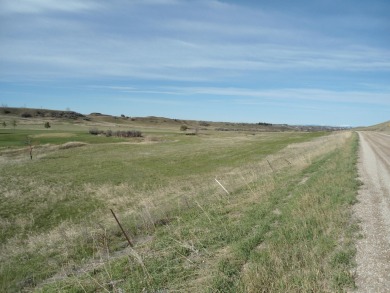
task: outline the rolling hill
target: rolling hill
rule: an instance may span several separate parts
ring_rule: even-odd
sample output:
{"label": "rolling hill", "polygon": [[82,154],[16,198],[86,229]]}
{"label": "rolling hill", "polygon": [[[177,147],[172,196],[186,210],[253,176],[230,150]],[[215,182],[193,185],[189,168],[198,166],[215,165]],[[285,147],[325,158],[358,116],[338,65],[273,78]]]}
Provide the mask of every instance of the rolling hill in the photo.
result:
{"label": "rolling hill", "polygon": [[183,125],[187,126],[189,130],[205,130],[228,131],[276,132],[283,131],[327,131],[342,130],[346,128],[338,127],[310,125],[298,125],[274,124],[262,122],[254,123],[244,123],[222,122],[187,120],[152,116],[142,117],[133,117],[122,114],[121,116],[115,116],[99,113],[81,114],[74,111],[25,108],[5,107],[0,107],[0,122],[4,121],[7,123],[13,120],[18,120],[22,124],[31,121],[39,121],[37,120],[56,122],[67,122],[81,124],[85,124],[85,126],[100,126],[104,127],[121,126],[142,127],[150,128],[151,127],[178,128]]}
{"label": "rolling hill", "polygon": [[388,122],[385,122],[371,126],[368,127],[363,130],[375,131],[386,132],[390,132],[390,121],[386,121]]}

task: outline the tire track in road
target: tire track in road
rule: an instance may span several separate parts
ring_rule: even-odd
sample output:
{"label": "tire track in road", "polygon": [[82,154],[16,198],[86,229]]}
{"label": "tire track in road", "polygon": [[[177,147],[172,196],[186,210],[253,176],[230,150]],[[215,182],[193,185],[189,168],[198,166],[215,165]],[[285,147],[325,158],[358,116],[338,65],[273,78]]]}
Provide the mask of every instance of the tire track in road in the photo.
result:
{"label": "tire track in road", "polygon": [[357,243],[357,249],[356,260],[357,264],[356,273],[356,282],[357,288],[356,292],[390,292],[390,135],[373,132],[359,132],[360,144],[359,159],[359,172],[360,178],[364,184],[360,190],[358,196],[359,203],[355,205],[354,210],[355,214],[360,222],[363,236]]}

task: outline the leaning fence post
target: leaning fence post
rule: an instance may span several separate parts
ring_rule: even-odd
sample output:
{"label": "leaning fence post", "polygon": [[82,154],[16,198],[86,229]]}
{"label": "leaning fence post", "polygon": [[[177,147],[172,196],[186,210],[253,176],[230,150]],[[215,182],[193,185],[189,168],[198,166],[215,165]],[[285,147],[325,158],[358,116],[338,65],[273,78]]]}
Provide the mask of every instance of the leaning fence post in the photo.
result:
{"label": "leaning fence post", "polygon": [[118,219],[115,214],[113,210],[111,208],[110,210],[114,217],[116,221],[122,232],[126,238],[131,248],[132,246],[133,248],[133,244],[129,238],[127,234],[124,230]]}
{"label": "leaning fence post", "polygon": [[267,159],[268,164],[272,171],[273,173],[274,171],[274,170],[269,160]]}

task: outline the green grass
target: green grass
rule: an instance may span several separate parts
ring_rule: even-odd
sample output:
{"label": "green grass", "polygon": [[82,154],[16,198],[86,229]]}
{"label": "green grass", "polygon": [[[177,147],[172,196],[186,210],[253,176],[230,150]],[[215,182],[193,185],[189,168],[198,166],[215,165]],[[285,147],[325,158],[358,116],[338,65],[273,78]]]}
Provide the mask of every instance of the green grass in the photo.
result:
{"label": "green grass", "polygon": [[[304,170],[297,155],[288,158],[285,168],[271,175],[268,165],[259,165],[269,154],[276,154],[288,145],[312,140],[325,133],[271,133],[252,135],[241,133],[207,133],[196,136],[187,136],[173,132],[158,133],[156,142],[148,143],[116,144],[116,138],[94,137],[75,131],[63,131],[64,135],[44,136],[50,131],[18,130],[7,139],[0,135],[2,146],[17,146],[19,140],[27,135],[44,139],[38,143],[62,144],[68,141],[78,141],[90,143],[82,147],[44,152],[32,160],[23,155],[6,159],[0,167],[0,196],[1,241],[4,253],[0,254],[0,289],[11,292],[42,285],[46,292],[59,291],[79,292],[122,288],[126,293],[167,289],[176,290],[235,292],[248,290],[256,293],[260,283],[249,283],[246,278],[264,269],[260,264],[276,262],[268,254],[284,253],[288,264],[298,256],[288,254],[294,250],[280,244],[289,243],[302,255],[301,246],[310,248],[307,258],[319,250],[318,262],[326,260],[326,283],[329,288],[340,290],[352,282],[347,272],[352,251],[349,244],[339,243],[334,231],[328,238],[329,227],[322,227],[322,211],[338,213],[352,202],[355,191],[354,151],[351,147],[352,141],[312,164],[302,155]],[[292,275],[290,279],[280,278],[287,271],[272,264],[276,271],[263,279],[280,291],[287,286],[297,286],[301,283],[309,288],[317,288],[318,279],[309,275]],[[126,250],[123,236],[113,220],[108,208],[113,208],[136,243],[135,250]],[[348,230],[348,212],[335,222],[327,221],[339,229],[338,235]],[[304,209],[312,212],[307,219],[295,216],[294,210],[301,211],[310,193],[315,201]],[[63,269],[67,272],[67,277],[43,286],[42,282]],[[213,181],[215,177],[220,177],[231,193],[228,198]],[[263,242],[275,250],[258,253],[256,249]],[[94,266],[99,258],[108,258],[107,253],[112,258],[101,266]],[[311,178],[304,184],[298,183],[309,174]],[[292,228],[296,237],[288,236]],[[277,161],[270,161],[278,170]],[[325,204],[317,207],[313,203]],[[333,187],[327,190],[327,183]],[[276,276],[281,281],[276,284]]]}
{"label": "green grass", "polygon": [[[353,277],[350,273],[354,251],[352,240],[355,227],[350,223],[350,205],[354,203],[357,187],[355,163],[356,139],[342,148],[318,160],[308,168],[298,172],[283,172],[256,183],[233,194],[229,203],[212,200],[205,195],[199,201],[199,206],[195,205],[168,225],[157,230],[156,235],[148,250],[144,251],[139,247],[142,263],[130,253],[130,258],[123,258],[96,272],[83,275],[82,280],[78,279],[84,288],[91,286],[91,291],[97,284],[104,284],[111,280],[125,280],[119,286],[127,291],[140,292],[145,288],[151,291],[165,290],[201,292],[338,292],[354,286]],[[79,286],[74,279],[70,279],[60,285],[70,290]],[[269,180],[274,181],[275,185],[270,192],[261,194],[261,190]],[[260,193],[251,205],[241,204],[255,191]],[[240,213],[239,218],[231,216],[238,208]],[[310,178],[303,184],[298,183],[308,176]],[[48,285],[48,292],[54,288]]]}
{"label": "green grass", "polygon": [[[21,194],[16,197],[2,197],[0,215],[6,219],[10,217],[16,218],[28,209],[36,220],[41,219],[42,215],[59,210],[58,214],[64,216],[57,216],[46,224],[34,226],[35,231],[48,229],[61,223],[67,213],[71,214],[74,220],[90,213],[91,209],[78,208],[75,212],[72,205],[81,206],[88,206],[90,202],[95,202],[92,207],[104,205],[97,200],[92,201],[91,195],[79,193],[85,185],[89,184],[97,186],[107,184],[113,185],[130,184],[134,190],[143,191],[152,191],[168,185],[172,182],[184,181],[191,176],[210,176],[218,170],[226,167],[233,168],[250,161],[259,160],[265,156],[282,148],[291,143],[311,139],[319,134],[293,134],[281,133],[241,140],[231,145],[226,145],[226,138],[212,141],[208,138],[183,138],[179,141],[145,145],[138,144],[126,145],[94,145],[51,153],[37,160],[28,161],[23,164],[5,165],[2,169],[2,176],[0,180],[4,195],[11,192]],[[42,194],[41,187],[45,187],[49,194]],[[84,198],[85,203],[76,201],[80,197]],[[1,236],[0,241],[5,241],[7,237]],[[4,234],[9,235],[8,230]],[[58,205],[60,209],[54,208]]]}
{"label": "green grass", "polygon": [[58,145],[66,143],[70,141],[82,142],[94,144],[103,143],[122,142],[126,141],[125,139],[91,135],[86,131],[72,131],[44,130],[30,130],[18,129],[14,130],[8,129],[5,130],[1,129],[0,132],[0,148],[9,147],[21,147],[26,146],[26,142],[29,137],[34,145],[37,146],[47,144],[54,144]]}

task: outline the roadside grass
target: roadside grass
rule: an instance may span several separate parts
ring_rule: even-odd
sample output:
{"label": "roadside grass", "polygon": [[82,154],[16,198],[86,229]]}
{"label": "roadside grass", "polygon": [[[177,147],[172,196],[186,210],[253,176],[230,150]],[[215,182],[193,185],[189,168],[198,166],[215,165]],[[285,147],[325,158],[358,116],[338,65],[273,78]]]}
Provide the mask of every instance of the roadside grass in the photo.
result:
{"label": "roadside grass", "polygon": [[[351,272],[355,250],[353,241],[357,226],[351,220],[351,211],[350,206],[355,203],[357,190],[359,185],[356,168],[356,152],[357,142],[355,137],[349,144],[317,161],[305,170],[302,174],[306,180],[304,184],[299,184],[291,189],[291,184],[277,189],[273,195],[273,199],[282,196],[282,204],[279,206],[271,227],[262,240],[252,245],[253,250],[249,251],[245,242],[236,246],[237,254],[247,261],[244,268],[240,273],[241,279],[235,283],[242,290],[246,292],[341,292],[348,288],[354,288],[354,277]],[[289,182],[289,178],[282,180]]]}
{"label": "roadside grass", "polygon": [[[211,137],[177,137],[176,141],[160,142],[156,144],[106,145],[89,145],[83,148],[61,150],[43,156],[36,160],[2,165],[1,189],[1,239],[2,243],[0,289],[12,292],[37,287],[43,292],[60,291],[74,292],[122,290],[132,292],[163,290],[227,292],[248,291],[257,292],[259,284],[246,281],[261,269],[258,258],[273,262],[257,252],[257,247],[274,247],[271,254],[286,253],[286,268],[295,257],[287,257],[290,250],[278,245],[277,231],[292,231],[311,240],[306,232],[294,229],[304,229],[313,220],[293,217],[295,208],[302,213],[301,201],[306,204],[312,193],[321,197],[314,202],[320,202],[329,195],[324,191],[326,184],[333,184],[334,177],[310,175],[330,172],[341,175],[341,166],[353,157],[350,140],[346,147],[335,148],[344,144],[345,139],[324,141],[301,149],[298,144],[324,134],[275,133],[252,136],[242,135]],[[347,271],[348,264],[338,265],[350,259],[351,252],[346,248],[349,241],[333,239],[318,259],[335,265],[324,267],[333,271],[334,279],[326,279],[328,288],[343,288],[352,283]],[[346,206],[344,193],[353,192],[353,167],[337,185],[341,190],[332,189],[341,199],[323,207],[325,213],[330,207]],[[126,247],[123,236],[108,212],[113,207],[135,243],[135,248]],[[217,176],[230,192],[227,196],[213,180]],[[297,238],[289,244],[298,250],[301,244]],[[267,277],[272,288],[279,288],[275,279]],[[315,158],[330,152],[327,156],[311,165]],[[320,227],[318,234],[328,231],[329,227]],[[287,150],[290,155],[275,155]],[[297,143],[296,147],[284,148],[292,143]],[[320,179],[322,188],[315,190]],[[291,216],[295,225],[289,227]],[[339,274],[333,267],[341,267]],[[332,255],[340,247],[339,254]],[[335,159],[341,163],[334,166]],[[308,176],[307,182],[300,184]]]}

